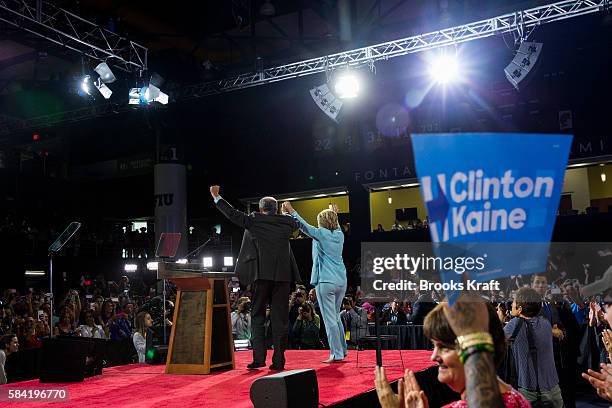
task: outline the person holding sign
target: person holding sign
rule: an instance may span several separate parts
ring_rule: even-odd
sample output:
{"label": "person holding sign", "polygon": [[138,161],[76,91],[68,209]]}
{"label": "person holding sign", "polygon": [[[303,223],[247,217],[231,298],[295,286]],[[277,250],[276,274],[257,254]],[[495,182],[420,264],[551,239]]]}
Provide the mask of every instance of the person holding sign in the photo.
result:
{"label": "person holding sign", "polygon": [[338,222],[337,208],[334,204],[333,209],[326,209],[320,212],[317,217],[318,227],[311,226],[295,211],[289,202],[283,202],[282,207],[283,213],[289,214],[299,221],[301,231],[313,239],[312,250],[313,265],[310,284],[315,286],[330,348],[330,357],[323,363],[331,363],[343,360],[347,354],[347,348],[343,324],[339,313],[347,286],[346,270],[343,262],[342,255],[344,240],[344,235]]}

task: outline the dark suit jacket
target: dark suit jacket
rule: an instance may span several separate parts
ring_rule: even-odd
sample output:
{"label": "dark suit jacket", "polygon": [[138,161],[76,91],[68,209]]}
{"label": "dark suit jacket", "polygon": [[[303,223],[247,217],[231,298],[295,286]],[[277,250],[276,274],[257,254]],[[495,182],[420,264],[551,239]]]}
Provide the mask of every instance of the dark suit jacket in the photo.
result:
{"label": "dark suit jacket", "polygon": [[[406,325],[407,323],[406,315],[400,308],[397,313],[397,321],[394,325]],[[382,318],[382,323],[385,324],[391,321],[391,319],[392,313],[390,308],[384,312]]]}
{"label": "dark suit jacket", "polygon": [[435,308],[436,304],[433,300],[430,295],[421,294],[413,305],[412,309],[412,313],[407,317],[407,321],[413,324],[418,325],[423,325],[426,315]]}
{"label": "dark suit jacket", "polygon": [[259,213],[246,214],[233,208],[228,202],[221,198],[215,206],[233,223],[245,229],[239,256],[236,263],[235,272],[242,286],[247,286],[259,279],[281,282],[301,282],[298,267],[290,247],[289,238],[299,226],[297,222],[293,217],[281,215],[267,215]]}

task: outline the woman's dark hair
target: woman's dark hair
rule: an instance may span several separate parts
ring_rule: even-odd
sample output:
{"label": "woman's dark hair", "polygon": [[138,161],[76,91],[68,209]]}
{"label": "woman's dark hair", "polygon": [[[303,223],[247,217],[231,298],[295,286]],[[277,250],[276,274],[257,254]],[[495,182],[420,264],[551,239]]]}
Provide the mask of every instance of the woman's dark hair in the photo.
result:
{"label": "woman's dark hair", "polygon": [[106,299],[103,303],[100,312],[101,316],[106,316],[106,307],[109,303],[113,305],[113,311],[112,315],[114,315],[116,312],[116,308],[114,304],[111,299]]}
{"label": "woman's dark hair", "polygon": [[516,292],[514,300],[517,308],[521,306],[522,310],[521,313],[527,317],[533,317],[537,316],[540,312],[542,307],[541,300],[541,296],[533,289],[526,287],[522,287]]}
{"label": "woman's dark hair", "polygon": [[5,350],[7,350],[9,346],[13,339],[17,337],[17,335],[13,334],[6,334],[0,338],[0,349]]}
{"label": "woman's dark hair", "polygon": [[312,315],[313,313],[313,309],[311,305],[307,302],[305,302],[305,303],[301,305],[302,311],[303,312],[307,311],[304,309],[308,309],[308,310]]}
{"label": "woman's dark hair", "polygon": [[90,315],[94,320],[94,325],[95,323],[95,315],[92,309],[86,309],[81,312],[81,316],[80,320],[81,324],[86,324],[87,317]]}
{"label": "woman's dark hair", "polygon": [[145,311],[140,311],[136,316],[134,321],[135,325],[135,330],[143,335],[145,334],[146,328],[145,319],[146,315],[150,314],[149,312]]}
{"label": "woman's dark hair", "polygon": [[[456,336],[444,314],[444,310],[445,304],[439,304],[430,312],[426,316],[424,322],[424,335],[431,340],[437,340],[445,344],[454,345],[456,340]],[[495,351],[494,360],[495,366],[498,367],[504,359],[506,352],[506,341],[504,332],[500,321],[495,310],[491,304],[487,303],[487,309],[489,317],[489,332],[493,339]]]}

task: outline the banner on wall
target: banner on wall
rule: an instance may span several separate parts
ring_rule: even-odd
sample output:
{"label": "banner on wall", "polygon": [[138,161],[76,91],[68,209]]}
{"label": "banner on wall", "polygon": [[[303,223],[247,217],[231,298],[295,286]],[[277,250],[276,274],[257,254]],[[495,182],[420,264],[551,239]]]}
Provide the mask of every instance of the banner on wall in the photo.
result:
{"label": "banner on wall", "polygon": [[[483,281],[515,275],[531,274],[545,271],[549,244],[554,226],[572,139],[571,135],[525,134],[414,134],[412,140],[416,169],[428,215],[430,231],[434,249],[441,256],[483,256],[488,259],[487,267],[479,271],[471,272],[468,278]],[[464,279],[465,275],[454,270],[440,270],[440,280],[446,283]],[[515,243],[506,246],[498,243]],[[455,298],[460,293],[452,293]]]}
{"label": "banner on wall", "polygon": [[160,234],[165,232],[170,233],[181,233],[183,237],[181,240],[177,253],[177,257],[183,257],[187,252],[187,238],[186,240],[187,220],[186,181],[186,169],[184,165],[171,163],[156,164],[154,170],[155,182],[154,186],[155,228],[156,243],[159,242]]}

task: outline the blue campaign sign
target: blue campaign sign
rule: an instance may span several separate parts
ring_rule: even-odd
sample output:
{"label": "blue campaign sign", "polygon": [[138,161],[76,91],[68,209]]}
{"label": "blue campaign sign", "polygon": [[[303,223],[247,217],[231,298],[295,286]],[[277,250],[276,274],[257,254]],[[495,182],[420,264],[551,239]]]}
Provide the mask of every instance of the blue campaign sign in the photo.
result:
{"label": "blue campaign sign", "polygon": [[[487,253],[490,264],[487,270],[471,274],[471,278],[481,280],[543,271],[546,260],[547,245],[513,245],[514,250],[503,250],[501,245],[483,245],[483,243],[550,243],[572,140],[572,135],[528,134],[483,134],[414,134],[412,140],[416,169],[429,217],[432,242],[441,244],[438,249],[447,248],[448,252],[457,253],[457,247],[477,253]],[[442,280],[447,281],[457,274],[453,271],[442,271]],[[517,264],[517,254],[524,260],[528,257],[528,261]]]}

